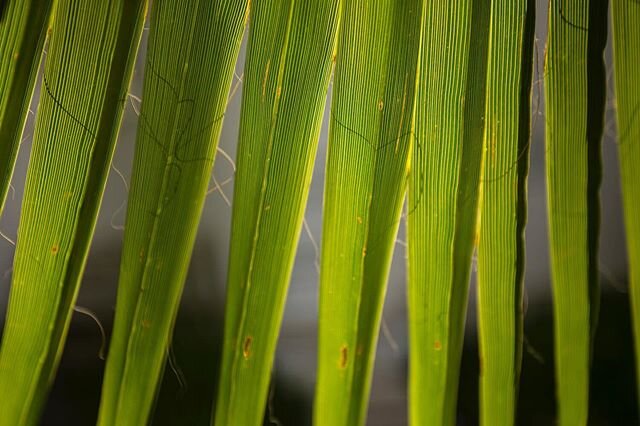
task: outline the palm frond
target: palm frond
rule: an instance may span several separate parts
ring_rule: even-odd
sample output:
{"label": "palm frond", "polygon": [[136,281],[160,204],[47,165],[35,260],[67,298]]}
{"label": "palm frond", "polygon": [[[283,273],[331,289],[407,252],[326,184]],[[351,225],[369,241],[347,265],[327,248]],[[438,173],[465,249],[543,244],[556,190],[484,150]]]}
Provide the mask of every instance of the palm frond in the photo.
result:
{"label": "palm frond", "polygon": [[211,172],[247,13],[247,0],[212,1],[167,0],[154,2],[152,6],[142,105],[140,114],[126,223],[115,322],[104,380],[99,425],[140,425],[148,421],[169,345]]}
{"label": "palm frond", "polygon": [[551,0],[549,4],[549,25],[545,70],[547,199],[553,292],[557,398],[559,411],[559,425],[583,425],[587,423],[588,411],[590,354],[599,305],[597,249],[599,218],[599,189],[601,177],[601,139],[603,131],[606,81],[602,56],[606,40],[607,1],[589,0]]}
{"label": "palm frond", "polygon": [[99,3],[89,0],[61,0],[58,4],[44,69],[41,95],[20,220],[11,291],[0,356],[0,399],[2,403],[2,424],[11,425],[35,424],[54,376],[64,343],[102,197],[117,135],[142,28],[145,2],[126,0]]}
{"label": "palm frond", "polygon": [[413,134],[412,121],[422,5],[420,0],[388,0],[369,3],[344,1],[332,98],[330,135],[326,173],[320,283],[318,375],[314,411],[315,423],[321,425],[359,425],[365,422],[375,352],[386,285],[408,177],[408,161]]}
{"label": "palm frond", "polygon": [[471,257],[474,245],[478,192],[482,155],[487,57],[491,0],[465,0],[454,4],[444,1],[426,2],[423,12],[422,34],[415,116],[416,143],[412,154],[408,225],[408,297],[410,362],[409,369],[410,422],[415,425],[430,424],[450,425],[455,423],[458,377],[464,330]]}
{"label": "palm frond", "polygon": [[38,70],[53,0],[36,1],[9,0],[0,4],[0,215],[3,210],[21,140],[24,125],[26,120]]}
{"label": "palm frond", "polygon": [[640,174],[637,169],[640,162],[640,83],[637,78],[640,68],[640,2],[635,1],[612,0],[611,7],[613,46],[613,64],[615,85],[619,160],[628,255],[629,273],[629,289],[635,338],[637,384],[640,383],[640,214]]}
{"label": "palm frond", "polygon": [[522,349],[523,327],[522,318],[524,259],[524,232],[527,208],[527,192],[526,188],[529,160],[531,97],[535,1],[516,1],[492,2],[487,83],[483,170],[481,184],[477,284],[478,320],[481,369],[480,380],[481,419],[483,425],[507,425],[514,424]]}
{"label": "palm frond", "polygon": [[329,79],[338,23],[338,0],[285,0],[274,2],[259,0],[252,3],[244,81],[233,210],[222,361],[214,421],[216,425],[257,425],[262,421],[274,353],[310,182]]}

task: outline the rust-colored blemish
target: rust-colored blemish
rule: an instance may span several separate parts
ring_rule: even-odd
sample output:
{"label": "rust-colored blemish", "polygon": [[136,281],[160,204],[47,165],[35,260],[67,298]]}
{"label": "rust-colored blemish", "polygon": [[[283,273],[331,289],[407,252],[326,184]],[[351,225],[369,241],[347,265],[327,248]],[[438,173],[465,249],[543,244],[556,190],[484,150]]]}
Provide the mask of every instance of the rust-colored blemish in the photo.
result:
{"label": "rust-colored blemish", "polygon": [[340,349],[339,367],[342,369],[346,368],[348,361],[348,350],[347,345],[343,345]]}
{"label": "rust-colored blemish", "polygon": [[442,349],[442,346],[440,341],[438,340],[437,339],[434,343],[434,349],[438,351]]}
{"label": "rust-colored blemish", "polygon": [[243,355],[244,359],[248,359],[249,358],[251,354],[250,349],[251,351],[252,340],[253,340],[252,336],[247,336],[244,341],[243,346]]}
{"label": "rust-colored blemish", "polygon": [[59,246],[57,243],[53,245],[50,250],[52,255],[56,255],[59,251]]}
{"label": "rust-colored blemish", "polygon": [[146,329],[150,328],[151,324],[151,321],[144,319],[141,324],[142,324],[142,327]]}

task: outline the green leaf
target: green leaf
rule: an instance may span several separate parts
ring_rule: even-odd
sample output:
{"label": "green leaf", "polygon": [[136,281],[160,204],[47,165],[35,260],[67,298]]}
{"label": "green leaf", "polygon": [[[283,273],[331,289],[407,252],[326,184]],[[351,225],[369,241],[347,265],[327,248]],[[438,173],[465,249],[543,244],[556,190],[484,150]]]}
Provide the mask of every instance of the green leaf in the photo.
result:
{"label": "green leaf", "polygon": [[412,137],[412,114],[420,36],[421,0],[388,0],[369,2],[346,0],[343,4],[343,11],[332,98],[331,122],[326,173],[320,283],[318,372],[314,417],[317,425],[357,425],[365,423],[372,371],[385,291],[408,175],[408,161]]}
{"label": "green leaf", "polygon": [[244,82],[233,211],[222,364],[214,421],[216,425],[259,425],[262,421],[277,338],[309,188],[329,79],[338,23],[338,0],[290,0],[272,1],[256,0],[252,6]]}
{"label": "green leaf", "polygon": [[148,421],[165,361],[212,169],[232,78],[247,15],[247,0],[202,1],[178,0],[154,1],[152,8],[143,94],[127,215],[114,328],[106,370],[98,425],[143,425]]}
{"label": "green leaf", "polygon": [[491,0],[463,0],[454,4],[444,1],[426,2],[423,11],[422,34],[415,116],[416,141],[413,151],[409,198],[408,235],[409,262],[408,295],[410,363],[409,372],[410,424],[454,425],[460,359],[463,339],[470,267],[477,214],[478,187],[482,156],[483,124]]}
{"label": "green leaf", "polygon": [[97,2],[89,0],[61,0],[58,4],[44,70],[43,82],[19,228],[12,284],[0,358],[0,396],[3,425],[24,425],[36,423],[60,358],[90,243],[117,135],[142,28],[145,2],[128,0]]}
{"label": "green leaf", "polygon": [[640,386],[640,214],[640,174],[637,169],[640,162],[640,83],[637,78],[640,67],[640,3],[632,0],[612,0],[612,11],[614,72],[618,137],[619,160],[627,243],[629,271],[629,290],[632,310],[635,341],[637,382]]}
{"label": "green leaf", "polygon": [[48,22],[53,1],[49,0],[38,1],[34,0],[9,0],[0,4],[0,215],[2,213],[10,183],[16,158],[34,87],[43,47]]}
{"label": "green leaf", "polygon": [[606,40],[607,1],[594,0],[551,0],[549,4],[549,28],[545,69],[547,206],[548,212],[553,292],[557,398],[559,410],[559,425],[583,425],[587,423],[588,412],[589,376],[591,343],[598,312],[598,286],[597,237],[599,222],[599,188],[601,177],[601,143],[604,115],[606,81],[602,56]]}
{"label": "green leaf", "polygon": [[529,160],[531,98],[535,1],[508,0],[503,2],[497,1],[492,2],[487,83],[483,169],[479,205],[480,220],[479,226],[477,290],[480,361],[480,406],[482,425],[514,425],[522,347],[522,306],[524,262],[524,229],[526,221],[527,201],[526,184]]}

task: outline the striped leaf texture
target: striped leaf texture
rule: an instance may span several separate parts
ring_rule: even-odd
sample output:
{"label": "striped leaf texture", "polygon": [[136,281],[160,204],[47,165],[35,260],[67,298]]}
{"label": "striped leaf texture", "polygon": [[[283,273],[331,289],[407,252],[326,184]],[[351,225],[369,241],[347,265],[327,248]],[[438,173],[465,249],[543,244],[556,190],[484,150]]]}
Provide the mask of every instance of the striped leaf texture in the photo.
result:
{"label": "striped leaf texture", "polygon": [[480,403],[482,425],[512,425],[514,421],[522,348],[522,307],[524,260],[524,229],[526,221],[527,201],[526,187],[529,161],[531,99],[535,0],[492,1],[487,84],[483,163],[479,213],[480,217],[479,228],[477,286],[478,320],[480,356]]}
{"label": "striped leaf texture", "polygon": [[228,95],[248,11],[247,0],[204,1],[166,0],[152,3],[142,103],[139,121],[126,222],[114,327],[106,368],[98,425],[142,425],[148,421],[165,361],[212,169]]}
{"label": "striped leaf texture", "polygon": [[422,28],[415,115],[415,143],[412,155],[408,218],[409,409],[410,425],[453,425],[455,420],[459,368],[464,331],[470,266],[474,243],[482,152],[487,58],[491,0],[465,0],[454,3],[438,0],[425,3],[422,14]]}
{"label": "striped leaf texture", "polygon": [[607,37],[607,1],[591,0],[551,0],[549,4],[549,20],[545,69],[547,201],[554,309],[555,361],[559,425],[583,425],[587,423],[588,409],[590,353],[597,319],[599,302],[597,253],[599,218],[599,189],[601,178],[601,139],[603,131],[606,81],[602,56]]}
{"label": "striped leaf texture", "polygon": [[7,0],[0,3],[0,215],[2,212],[10,183],[34,87],[53,0]]}
{"label": "striped leaf texture", "polygon": [[626,231],[629,271],[629,290],[633,320],[637,364],[636,369],[637,381],[640,385],[640,214],[640,174],[637,169],[640,162],[640,83],[638,79],[638,70],[640,70],[640,2],[631,0],[611,0],[611,8],[614,61],[614,69],[620,174]]}
{"label": "striped leaf texture", "polygon": [[309,188],[331,68],[332,53],[335,48],[338,19],[338,0],[257,0],[252,3],[244,81],[231,233],[231,240],[222,361],[214,422],[217,426],[234,425],[258,425],[262,422],[276,343]]}
{"label": "striped leaf texture", "polygon": [[43,81],[19,227],[12,283],[0,357],[0,377],[1,425],[35,425],[60,358],[92,235],[114,148],[141,32],[145,1],[122,0],[107,2],[96,2],[89,0],[59,0],[44,68]]}
{"label": "striped leaf texture", "polygon": [[413,137],[412,124],[416,71],[420,37],[421,0],[386,0],[370,2],[346,0],[343,5],[332,98],[330,132],[326,172],[320,280],[319,339],[318,372],[314,416],[316,425],[360,425],[365,423],[371,379],[385,290],[408,177],[408,160]]}

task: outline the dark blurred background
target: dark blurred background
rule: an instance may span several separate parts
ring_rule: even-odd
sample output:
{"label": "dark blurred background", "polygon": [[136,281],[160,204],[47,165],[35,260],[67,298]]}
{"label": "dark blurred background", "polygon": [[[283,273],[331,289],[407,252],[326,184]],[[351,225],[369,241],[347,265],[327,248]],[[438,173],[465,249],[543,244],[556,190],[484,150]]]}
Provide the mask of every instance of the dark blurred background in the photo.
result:
{"label": "dark blurred background", "polygon": [[[213,175],[223,186],[224,196],[217,190],[207,198],[171,347],[171,357],[165,371],[152,425],[209,425],[220,351],[231,210],[227,202],[233,196],[233,166],[219,153]],[[615,102],[609,45],[606,55],[609,66],[606,129],[603,145],[602,219],[600,253],[602,302],[591,376],[590,425],[627,425],[638,424],[631,326],[627,291],[628,279],[615,138]],[[531,146],[525,289],[525,344],[517,419],[518,425],[553,425],[556,417],[553,370],[552,309],[546,223],[546,206],[544,172],[544,106],[542,80],[547,2],[538,0],[535,74],[533,88],[533,134]],[[269,403],[265,413],[265,424],[293,426],[310,424],[315,380],[318,276],[315,265],[321,234],[322,197],[327,136],[328,110],[327,106],[306,216],[309,232],[302,232],[289,292],[274,368]],[[117,149],[77,305],[79,311],[91,311],[105,329],[108,339],[113,319],[129,177],[135,140],[139,101],[132,97],[126,108]],[[404,224],[401,225],[395,251],[378,348],[367,424],[379,426],[407,425],[407,351]],[[60,367],[41,425],[93,425],[96,419],[104,362],[99,356],[104,343],[97,323],[87,314],[75,312]],[[457,417],[459,425],[478,425],[478,355],[475,313],[475,274],[472,275]],[[13,188],[0,224],[0,230],[10,238],[15,239],[35,117],[30,114],[13,182]],[[239,85],[228,107],[219,147],[234,159],[238,131],[244,57],[243,46],[232,86]],[[14,249],[10,243],[0,238],[0,326],[4,323]],[[146,29],[131,89],[132,94],[141,98],[147,33]],[[35,113],[40,89],[36,88],[32,109]]]}

